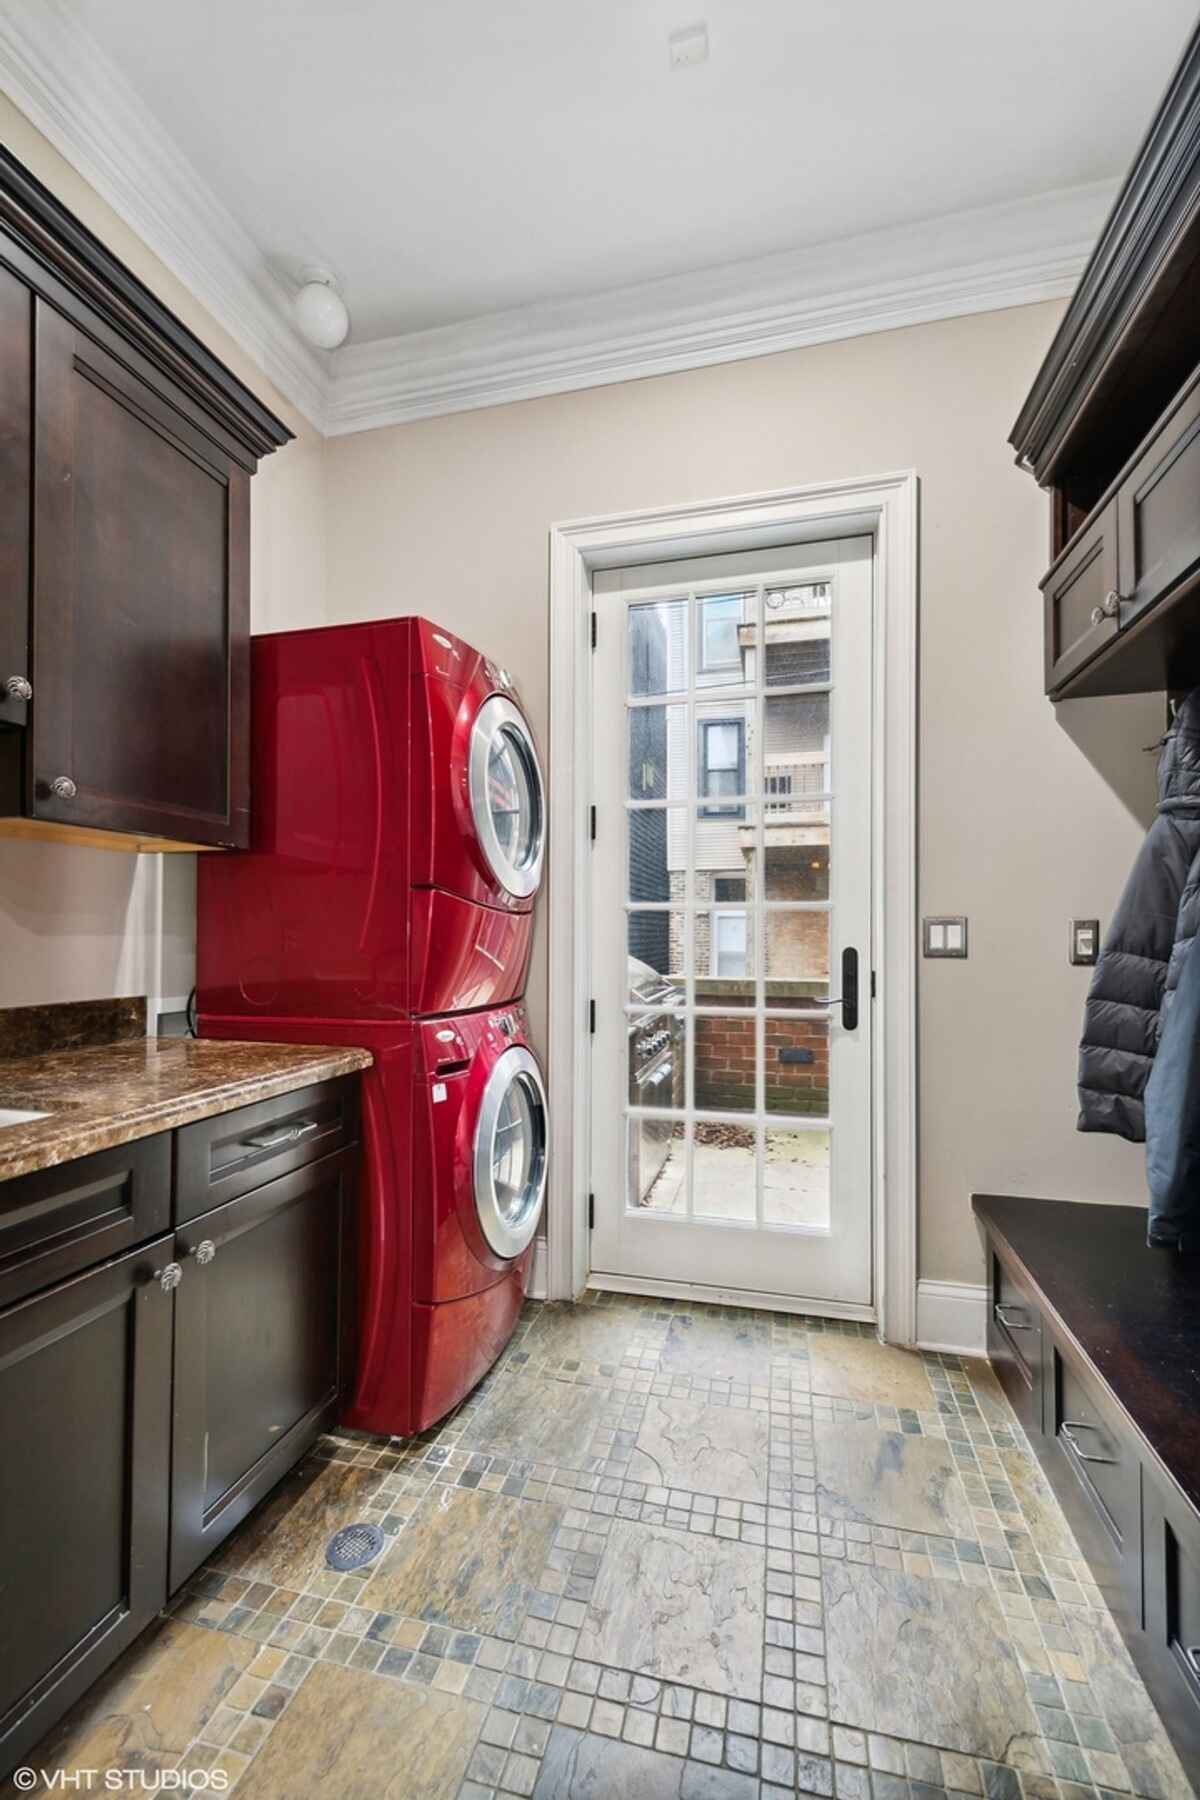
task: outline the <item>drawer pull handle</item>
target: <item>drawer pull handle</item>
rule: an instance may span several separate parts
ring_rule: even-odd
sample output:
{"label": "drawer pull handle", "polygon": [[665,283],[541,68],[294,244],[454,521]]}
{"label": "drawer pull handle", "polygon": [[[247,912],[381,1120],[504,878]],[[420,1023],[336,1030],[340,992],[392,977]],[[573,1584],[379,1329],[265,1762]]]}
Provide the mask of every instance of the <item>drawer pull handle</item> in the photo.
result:
{"label": "drawer pull handle", "polygon": [[151,1278],[157,1281],[162,1291],[169,1294],[178,1287],[182,1279],[183,1271],[179,1263],[175,1261],[170,1261],[164,1266],[153,1270]]}
{"label": "drawer pull handle", "polygon": [[1077,1442],[1073,1434],[1077,1430],[1100,1431],[1100,1427],[1086,1421],[1064,1420],[1059,1426],[1060,1433],[1080,1460],[1084,1462],[1118,1466],[1119,1458],[1100,1455],[1084,1451]]}
{"label": "drawer pull handle", "polygon": [[304,1121],[275,1133],[266,1133],[247,1137],[244,1141],[250,1148],[257,1150],[270,1150],[294,1143],[310,1135],[319,1129],[318,1121]]}
{"label": "drawer pull handle", "polygon": [[1009,1316],[1015,1309],[1002,1303],[996,1303],[994,1310],[996,1318],[1009,1330],[1033,1331],[1035,1328],[1027,1319]]}
{"label": "drawer pull handle", "polygon": [[193,1257],[199,1266],[206,1266],[214,1260],[216,1252],[216,1247],[212,1240],[206,1238],[196,1245],[189,1247],[185,1253],[188,1257]]}
{"label": "drawer pull handle", "polygon": [[1189,1646],[1184,1649],[1184,1654],[1194,1674],[1200,1677],[1200,1646]]}

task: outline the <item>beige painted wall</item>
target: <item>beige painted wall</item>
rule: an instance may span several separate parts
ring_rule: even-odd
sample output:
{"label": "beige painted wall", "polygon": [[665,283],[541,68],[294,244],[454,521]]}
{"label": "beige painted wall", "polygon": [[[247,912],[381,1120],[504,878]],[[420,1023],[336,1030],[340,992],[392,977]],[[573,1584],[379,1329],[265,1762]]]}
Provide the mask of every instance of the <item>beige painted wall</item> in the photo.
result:
{"label": "beige painted wall", "polygon": [[[742,363],[321,442],[187,292],[2,96],[2,140],[298,432],[298,441],[266,461],[253,486],[252,601],[255,630],[419,610],[440,618],[514,667],[544,740],[547,716],[547,527],[557,519],[911,467],[922,477],[921,910],[969,914],[973,949],[968,962],[920,965],[921,1273],[973,1281],[981,1267],[967,1196],[976,1187],[1114,1200],[1142,1198],[1140,1154],[1126,1145],[1074,1134],[1073,1060],[1086,974],[1065,963],[1066,919],[1110,913],[1152,802],[1152,759],[1141,754],[1162,723],[1154,700],[1083,702],[1055,713],[1040,696],[1041,629],[1035,582],[1045,560],[1045,502],[1012,465],[1005,432],[1060,314],[1055,305],[993,313]],[[0,842],[0,1006],[138,990],[151,959],[145,876],[134,859],[102,852]],[[189,978],[189,873],[178,868],[167,892],[166,986]],[[539,1030],[545,1026],[545,908],[529,995]]]}
{"label": "beige painted wall", "polygon": [[[283,401],[252,362],[157,259],[4,96],[0,95],[0,140],[93,231],[298,435],[295,441],[265,461],[253,483],[251,605],[254,630],[322,621],[326,605],[322,468],[324,441]],[[125,854],[0,839],[0,1007],[145,991],[154,952],[145,860]],[[192,858],[170,858],[178,864],[167,883],[164,991],[175,994],[190,987],[193,967]]]}
{"label": "beige painted wall", "polygon": [[[1152,759],[1141,754],[1161,726],[1161,705],[1151,700],[1079,703],[1060,718],[1041,696],[1041,626],[1036,582],[1046,560],[1046,502],[1013,465],[1005,434],[1061,313],[1045,304],[919,327],[748,362],[539,400],[332,440],[326,454],[330,618],[352,619],[418,610],[439,619],[513,668],[545,742],[548,644],[547,529],[555,520],[913,467],[922,479],[920,908],[969,915],[970,960],[920,964],[921,1274],[974,1282],[983,1269],[968,1199],[972,1188],[1115,1200],[1141,1199],[1140,1154],[1126,1145],[1074,1133],[1073,1067],[1087,973],[1066,964],[1067,918],[1110,914],[1151,804]],[[547,977],[544,905],[529,998],[539,1032],[544,1032]]]}

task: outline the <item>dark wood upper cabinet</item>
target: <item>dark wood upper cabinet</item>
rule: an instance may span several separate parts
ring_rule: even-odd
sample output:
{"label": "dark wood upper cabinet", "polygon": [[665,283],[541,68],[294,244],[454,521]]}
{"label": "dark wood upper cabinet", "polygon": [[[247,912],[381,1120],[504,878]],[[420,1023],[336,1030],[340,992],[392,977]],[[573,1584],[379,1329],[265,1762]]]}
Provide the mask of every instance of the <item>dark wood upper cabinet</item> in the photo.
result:
{"label": "dark wood upper cabinet", "polygon": [[249,842],[249,488],[259,458],[292,434],[12,159],[0,151],[0,831],[71,838],[118,848],[241,847]]}
{"label": "dark wood upper cabinet", "polygon": [[[1053,698],[1186,688],[1200,683],[1200,310],[1195,302],[1200,274],[1200,29],[1189,42],[1010,436],[1019,461],[1050,494],[1052,566],[1046,578],[1046,686]],[[1102,538],[1106,558],[1116,557],[1111,580],[1078,617],[1071,610],[1085,592],[1071,581],[1087,568],[1086,582],[1096,585],[1095,547]]]}

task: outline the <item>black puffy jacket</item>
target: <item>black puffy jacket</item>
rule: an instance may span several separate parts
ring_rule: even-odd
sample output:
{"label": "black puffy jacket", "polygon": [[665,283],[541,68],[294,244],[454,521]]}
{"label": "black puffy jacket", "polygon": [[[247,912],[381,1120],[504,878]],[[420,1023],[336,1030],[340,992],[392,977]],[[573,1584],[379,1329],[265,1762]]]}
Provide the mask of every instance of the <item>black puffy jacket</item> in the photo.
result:
{"label": "black puffy jacket", "polygon": [[1108,932],[1088,994],[1079,1061],[1079,1130],[1111,1132],[1136,1142],[1146,1139],[1145,1091],[1183,969],[1200,922],[1200,688],[1185,698],[1164,740],[1160,758],[1158,812],[1136,860]]}

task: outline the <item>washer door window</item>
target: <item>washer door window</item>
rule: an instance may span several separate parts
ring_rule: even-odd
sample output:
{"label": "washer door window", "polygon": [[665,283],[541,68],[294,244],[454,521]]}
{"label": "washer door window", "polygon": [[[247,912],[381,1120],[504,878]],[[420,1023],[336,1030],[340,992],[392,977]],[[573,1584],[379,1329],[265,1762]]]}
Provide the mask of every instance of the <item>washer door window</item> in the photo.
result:
{"label": "washer door window", "polygon": [[536,892],[540,880],[544,847],[544,801],[541,771],[529,727],[517,707],[501,695],[491,695],[480,708],[472,730],[469,757],[469,791],[474,824],[490,868],[500,885],[513,897],[527,898]]}
{"label": "washer door window", "polygon": [[547,1113],[545,1092],[537,1062],[527,1049],[512,1046],[499,1057],[483,1092],[474,1145],[474,1196],[479,1222],[486,1242],[494,1253],[505,1258],[516,1258],[532,1241],[541,1212],[546,1184],[547,1150]]}

